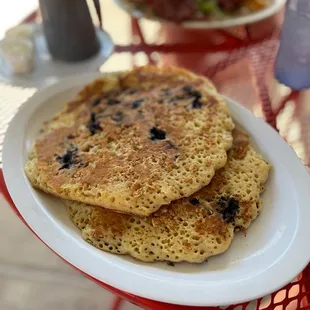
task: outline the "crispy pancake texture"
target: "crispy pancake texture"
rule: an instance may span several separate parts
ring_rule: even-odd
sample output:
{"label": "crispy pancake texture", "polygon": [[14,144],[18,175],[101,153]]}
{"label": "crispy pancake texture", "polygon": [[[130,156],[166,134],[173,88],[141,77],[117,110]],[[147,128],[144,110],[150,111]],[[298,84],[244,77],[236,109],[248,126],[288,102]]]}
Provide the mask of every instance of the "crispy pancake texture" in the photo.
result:
{"label": "crispy pancake texture", "polygon": [[172,67],[162,68],[147,66],[119,74],[109,74],[86,86],[73,101],[69,102],[60,113],[44,125],[41,136],[36,141],[25,168],[26,173],[33,186],[46,192],[62,198],[99,206],[124,213],[147,216],[174,200],[189,196],[209,183],[217,170],[223,167],[227,160],[227,152],[232,146],[232,131],[234,126],[225,103],[208,80],[182,69]]}
{"label": "crispy pancake texture", "polygon": [[82,236],[89,243],[102,250],[117,254],[128,254],[140,260],[148,262],[161,261],[201,263],[205,261],[208,257],[220,254],[228,249],[236,231],[246,229],[258,215],[261,209],[261,200],[260,195],[267,179],[270,167],[258,153],[250,146],[247,134],[239,130],[234,130],[234,148],[229,152],[226,166],[217,172],[210,184],[188,198],[183,198],[173,202],[169,205],[161,207],[158,211],[147,217],[143,217],[118,213],[102,208],[69,201],[65,202],[68,208],[69,215],[74,224],[81,230]]}

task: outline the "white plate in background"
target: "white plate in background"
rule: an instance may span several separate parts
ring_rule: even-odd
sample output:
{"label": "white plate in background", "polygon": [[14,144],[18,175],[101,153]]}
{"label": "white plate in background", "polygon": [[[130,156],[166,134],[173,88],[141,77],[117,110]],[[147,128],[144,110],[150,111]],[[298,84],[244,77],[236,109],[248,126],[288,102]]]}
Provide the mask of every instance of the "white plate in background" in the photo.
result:
{"label": "white plate in background", "polygon": [[[244,16],[240,16],[228,17],[221,20],[208,20],[194,21],[196,20],[180,22],[180,26],[187,28],[206,29],[213,29],[226,28],[243,25],[254,23],[260,21],[269,17],[275,14],[283,8],[287,0],[270,0],[270,5],[264,9]],[[145,18],[151,20],[160,22],[165,23],[170,22],[156,17],[146,13],[130,4],[128,0],[114,0],[117,5],[122,9],[132,16],[136,18]]]}

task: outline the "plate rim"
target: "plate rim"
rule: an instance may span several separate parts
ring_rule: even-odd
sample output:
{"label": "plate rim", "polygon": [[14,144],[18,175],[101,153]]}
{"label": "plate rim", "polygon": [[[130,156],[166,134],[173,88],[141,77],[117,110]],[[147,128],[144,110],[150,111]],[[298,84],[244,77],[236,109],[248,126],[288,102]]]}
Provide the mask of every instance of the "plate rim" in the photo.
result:
{"label": "plate rim", "polygon": [[[285,6],[287,0],[273,0],[272,4],[266,8],[260,11],[248,15],[221,20],[205,21],[199,21],[191,20],[182,22],[179,24],[182,27],[190,29],[221,29],[251,24],[260,21],[269,17],[278,12],[281,8]],[[145,15],[142,11],[138,10],[130,10],[126,8],[126,3],[121,3],[127,0],[114,0],[117,6],[131,16],[138,19],[142,18],[148,20],[168,24],[179,25],[177,24],[167,20]]]}
{"label": "plate rim", "polygon": [[[298,209],[301,215],[298,219],[299,225],[294,238],[286,252],[281,256],[281,260],[272,266],[278,274],[284,273],[288,275],[279,282],[269,278],[268,285],[264,285],[260,293],[253,291],[253,280],[248,283],[243,284],[243,288],[247,288],[247,293],[242,293],[242,298],[235,299],[235,295],[239,286],[230,289],[231,293],[227,292],[226,297],[221,287],[221,299],[210,294],[198,300],[193,287],[187,287],[173,281],[162,280],[155,283],[156,287],[161,286],[161,290],[141,291],[143,287],[147,288],[150,284],[147,275],[137,274],[119,265],[111,271],[107,271],[109,267],[116,267],[112,260],[101,258],[102,268],[106,270],[104,275],[95,275],[91,268],[80,262],[71,254],[65,253],[61,245],[55,244],[60,240],[55,240],[44,231],[40,230],[40,223],[35,222],[37,215],[34,209],[25,214],[25,205],[34,203],[33,199],[29,203],[28,198],[35,199],[27,182],[24,183],[25,173],[19,169],[23,164],[20,155],[14,154],[19,159],[19,163],[12,169],[12,154],[18,150],[23,150],[24,143],[23,128],[15,124],[22,125],[42,103],[58,93],[74,87],[81,86],[91,80],[100,77],[103,73],[91,73],[65,78],[60,82],[40,90],[25,102],[12,120],[6,133],[3,148],[3,176],[9,192],[19,212],[31,229],[45,244],[66,261],[81,271],[99,281],[118,289],[135,295],[153,300],[175,304],[193,306],[214,306],[234,304],[256,299],[271,293],[281,288],[288,283],[304,269],[310,260],[310,248],[304,248],[304,241],[310,233],[310,228],[306,220],[310,217],[310,208],[306,209],[306,205],[310,200],[310,193],[307,186],[310,180],[309,173],[290,146],[279,136],[277,138],[286,152],[283,156],[294,157],[293,161],[287,169],[292,173],[299,176],[300,180],[298,189],[304,199],[298,201],[305,207]],[[279,134],[262,120],[257,118],[249,110],[228,98],[228,103],[260,124],[270,135]],[[68,249],[80,254],[81,246],[69,244]],[[68,236],[59,236],[61,240],[68,238],[67,243],[73,243]],[[302,249],[303,256],[291,254],[298,253],[297,249]],[[177,288],[179,293],[170,293]],[[162,296],[164,292],[170,292],[169,295]],[[140,284],[132,286],[133,281]],[[258,274],[255,279],[261,280]],[[11,136],[18,137],[12,140]],[[292,265],[292,261],[298,262]],[[187,293],[192,293],[191,297]],[[21,187],[23,190],[21,195]],[[288,264],[291,268],[287,268]]]}

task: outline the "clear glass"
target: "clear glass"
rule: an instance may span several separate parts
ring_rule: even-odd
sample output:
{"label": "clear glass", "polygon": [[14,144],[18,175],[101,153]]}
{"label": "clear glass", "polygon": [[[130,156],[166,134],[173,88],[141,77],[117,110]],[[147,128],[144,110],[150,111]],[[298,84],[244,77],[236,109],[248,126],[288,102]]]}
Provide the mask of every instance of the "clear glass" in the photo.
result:
{"label": "clear glass", "polygon": [[280,82],[293,89],[298,90],[308,88],[310,88],[310,0],[289,0],[287,4],[286,16],[282,31],[280,46],[276,62],[275,71],[276,77]]}

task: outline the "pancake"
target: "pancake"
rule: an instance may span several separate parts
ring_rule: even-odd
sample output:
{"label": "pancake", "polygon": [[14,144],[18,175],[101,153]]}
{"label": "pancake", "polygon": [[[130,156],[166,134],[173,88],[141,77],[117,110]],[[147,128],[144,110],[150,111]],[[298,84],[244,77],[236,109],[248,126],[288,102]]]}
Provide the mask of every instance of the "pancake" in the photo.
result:
{"label": "pancake", "polygon": [[232,131],[234,126],[225,103],[217,93],[210,81],[184,70],[172,67],[162,68],[147,66],[117,75],[108,75],[86,86],[73,101],[67,104],[63,110],[44,126],[41,137],[36,141],[25,168],[26,173],[33,186],[51,194],[67,199],[99,206],[124,213],[147,216],[174,200],[189,196],[209,183],[215,172],[226,164],[227,152],[232,146]]}
{"label": "pancake", "polygon": [[250,224],[259,214],[261,203],[260,193],[268,176],[269,166],[257,152],[249,145],[248,136],[242,131],[234,130],[234,147],[229,153],[226,166],[218,171],[210,184],[188,198],[184,198],[173,202],[168,206],[161,207],[158,211],[147,217],[121,214],[102,208],[65,200],[70,218],[77,227],[81,230],[82,236],[89,243],[102,250],[117,254],[128,254],[140,260],[147,262],[161,261],[201,263],[205,261],[208,257],[220,254],[228,249],[234,236],[235,231],[248,228]]}
{"label": "pancake", "polygon": [[227,164],[215,174],[210,185],[203,188],[200,192],[206,200],[214,201],[214,196],[221,200],[225,197],[234,197],[239,203],[239,209],[234,218],[235,231],[240,230],[245,230],[250,226],[251,222],[257,218],[262,208],[262,203],[260,195],[264,190],[264,185],[268,177],[270,166],[253,148],[250,144],[248,134],[242,130],[238,129],[234,129],[233,134],[234,141],[233,148],[229,151]]}

